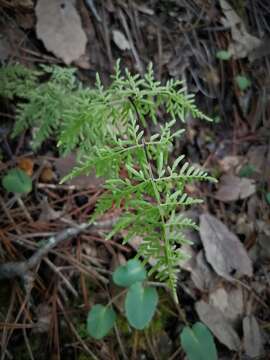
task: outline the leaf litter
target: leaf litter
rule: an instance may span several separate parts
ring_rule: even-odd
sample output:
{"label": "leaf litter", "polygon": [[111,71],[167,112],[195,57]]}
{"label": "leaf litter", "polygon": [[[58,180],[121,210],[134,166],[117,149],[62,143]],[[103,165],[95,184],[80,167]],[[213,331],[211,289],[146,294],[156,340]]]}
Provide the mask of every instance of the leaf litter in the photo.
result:
{"label": "leaf litter", "polygon": [[191,279],[196,287],[200,290],[203,291],[209,291],[213,289],[217,284],[219,282],[219,278],[214,271],[210,267],[205,259],[205,256],[203,250],[202,250],[197,253],[194,266],[191,269]]}
{"label": "leaf litter", "polygon": [[37,18],[36,30],[38,38],[42,40],[47,50],[53,52],[55,56],[59,57],[68,65],[79,58],[85,51],[87,40],[86,35],[82,27],[81,20],[74,5],[75,5],[74,1],[60,0],[38,0],[35,10]]}
{"label": "leaf litter", "polygon": [[241,347],[241,342],[239,337],[237,333],[233,327],[220,310],[214,306],[209,304],[203,300],[196,302],[195,307],[201,321],[205,323],[221,343],[231,350],[239,351]]}
{"label": "leaf litter", "polygon": [[219,2],[224,14],[224,18],[222,20],[223,25],[231,27],[231,32],[233,41],[229,44],[229,52],[237,59],[246,57],[253,51],[261,45],[261,40],[247,32],[244,22],[226,0],[220,0]]}
{"label": "leaf litter", "polygon": [[207,260],[211,265],[217,274],[226,279],[232,281],[235,276],[239,277],[244,275],[251,276],[253,272],[251,261],[243,245],[235,234],[230,231],[222,222],[212,215],[208,214],[202,214],[200,217],[200,226],[199,231],[204,248]]}
{"label": "leaf litter", "polygon": [[256,192],[256,186],[254,180],[246,178],[241,178],[237,176],[228,174],[222,176],[219,184],[218,185],[218,189],[214,196],[220,201],[227,202],[236,201],[240,199],[244,199],[249,197]]}
{"label": "leaf litter", "polygon": [[259,326],[259,325],[256,319],[253,315],[249,315],[244,318],[243,321],[244,344],[245,351],[248,356],[252,358],[257,358],[261,356],[263,352],[263,341]]}

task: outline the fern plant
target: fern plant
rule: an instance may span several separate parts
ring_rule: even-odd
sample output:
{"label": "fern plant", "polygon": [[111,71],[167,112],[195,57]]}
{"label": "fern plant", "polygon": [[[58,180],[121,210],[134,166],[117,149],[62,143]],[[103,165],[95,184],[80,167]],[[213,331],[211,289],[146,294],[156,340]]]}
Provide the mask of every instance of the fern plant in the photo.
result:
{"label": "fern plant", "polygon": [[[170,80],[164,85],[154,79],[152,65],[143,77],[131,74],[127,69],[123,76],[118,62],[112,80],[112,84],[105,90],[98,75],[95,89],[84,88],[76,78],[72,69],[64,69],[57,67],[42,67],[43,72],[34,72],[14,67],[1,74],[4,79],[4,86],[9,84],[9,77],[21,86],[0,87],[0,95],[10,97],[18,97],[22,99],[17,110],[17,119],[14,131],[14,135],[30,127],[36,126],[35,146],[39,145],[53,133],[57,134],[59,150],[64,153],[76,150],[78,154],[78,165],[67,178],[95,170],[97,175],[106,177],[104,194],[100,197],[91,221],[95,221],[113,206],[123,209],[122,214],[108,238],[125,229],[127,233],[123,242],[128,242],[135,235],[141,236],[143,240],[136,257],[142,259],[143,263],[154,262],[150,272],[158,279],[167,283],[177,301],[176,291],[177,273],[180,262],[187,257],[181,250],[181,245],[189,242],[181,233],[182,229],[189,227],[196,228],[196,224],[188,218],[176,216],[182,208],[199,203],[202,200],[192,198],[185,193],[185,185],[193,181],[215,181],[206,171],[189,165],[181,154],[172,164],[169,156],[176,138],[180,137],[184,130],[178,127],[178,119],[184,122],[188,113],[200,119],[211,120],[196,108],[193,95],[187,95],[181,82],[177,80]],[[162,125],[158,119],[159,112],[167,115]],[[49,79],[38,84],[44,72]],[[151,123],[158,129],[153,135],[150,131]]]}
{"label": "fern plant", "polygon": [[[74,69],[64,69],[56,67],[41,66],[40,70],[31,70],[18,64],[5,67],[0,70],[0,96],[9,99],[20,99],[16,109],[16,120],[13,132],[13,136],[17,135],[28,128],[36,128],[36,132],[33,141],[33,147],[36,148],[40,146],[42,142],[49,138],[53,134],[59,134],[63,111],[71,105],[71,98],[78,89],[75,83],[76,79],[74,75]],[[50,81],[40,81],[45,77]]]}

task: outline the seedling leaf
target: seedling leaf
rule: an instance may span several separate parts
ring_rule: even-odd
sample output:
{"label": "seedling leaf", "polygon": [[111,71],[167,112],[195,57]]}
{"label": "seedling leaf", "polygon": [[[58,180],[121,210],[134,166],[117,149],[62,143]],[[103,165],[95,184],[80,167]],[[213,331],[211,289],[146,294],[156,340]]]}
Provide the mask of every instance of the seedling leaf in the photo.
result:
{"label": "seedling leaf", "polygon": [[114,271],[113,276],[113,280],[116,285],[124,287],[129,287],[136,282],[143,281],[145,280],[146,276],[146,272],[141,263],[137,259],[133,259],[128,261],[125,265],[120,266]]}
{"label": "seedling leaf", "polygon": [[18,193],[27,193],[31,191],[32,189],[32,181],[31,179],[23,170],[19,169],[12,169],[3,177],[2,182],[3,187],[9,192]]}
{"label": "seedling leaf", "polygon": [[152,287],[144,287],[141,282],[137,282],[130,287],[127,294],[125,302],[125,309],[127,318],[131,326],[135,328],[140,330],[146,327],[149,323],[154,315],[158,300],[158,295],[156,289]]}
{"label": "seedling leaf", "polygon": [[236,76],[235,80],[240,90],[244,91],[250,87],[251,86],[251,82],[249,78],[245,76],[237,75],[239,76]]}
{"label": "seedling leaf", "polygon": [[107,307],[99,304],[95,305],[94,305],[88,314],[87,323],[87,330],[90,335],[94,338],[98,340],[102,338],[107,335],[112,328],[116,319],[116,315],[114,311],[111,307]]}
{"label": "seedling leaf", "polygon": [[221,60],[226,61],[230,59],[231,57],[231,56],[230,52],[229,52],[225,50],[221,50],[216,53],[216,57]]}
{"label": "seedling leaf", "polygon": [[186,326],[180,334],[180,338],[181,344],[188,357],[189,360],[217,360],[218,358],[216,348],[213,337],[211,333],[207,327],[201,322],[197,322],[192,328]]}

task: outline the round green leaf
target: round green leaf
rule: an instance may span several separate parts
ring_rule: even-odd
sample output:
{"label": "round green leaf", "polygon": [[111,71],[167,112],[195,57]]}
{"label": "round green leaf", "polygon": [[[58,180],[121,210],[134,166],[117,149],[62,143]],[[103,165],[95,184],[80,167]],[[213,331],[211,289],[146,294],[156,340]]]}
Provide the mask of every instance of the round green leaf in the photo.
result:
{"label": "round green leaf", "polygon": [[114,311],[111,307],[104,306],[99,304],[93,306],[88,315],[87,322],[87,330],[90,335],[94,338],[96,339],[100,339],[107,335],[112,328],[116,319],[116,315]]}
{"label": "round green leaf", "polygon": [[211,333],[207,327],[202,323],[198,322],[191,328],[186,326],[180,335],[181,344],[188,357],[189,360],[218,360],[217,352],[213,337]]}
{"label": "round green leaf", "polygon": [[125,309],[127,318],[131,326],[137,329],[142,329],[146,327],[151,320],[155,312],[158,300],[158,295],[156,289],[152,287],[144,287],[141,282],[137,282],[130,287],[127,294],[125,301]]}
{"label": "round green leaf", "polygon": [[230,52],[229,52],[225,50],[221,50],[216,53],[216,57],[221,60],[226,61],[230,59],[231,57],[231,56]]}
{"label": "round green leaf", "polygon": [[137,260],[137,259],[133,259],[128,261],[125,265],[120,266],[114,271],[113,276],[113,280],[116,285],[124,287],[128,287],[135,283],[136,282],[145,280],[146,276],[146,272],[140,261]]}
{"label": "round green leaf", "polygon": [[245,76],[237,75],[239,76],[236,76],[235,80],[237,84],[240,89],[240,90],[244,91],[251,86],[251,82],[249,78]]}
{"label": "round green leaf", "polygon": [[19,169],[12,169],[3,177],[2,182],[3,187],[9,192],[18,193],[27,193],[31,191],[32,189],[32,182],[31,177],[28,176],[23,170]]}

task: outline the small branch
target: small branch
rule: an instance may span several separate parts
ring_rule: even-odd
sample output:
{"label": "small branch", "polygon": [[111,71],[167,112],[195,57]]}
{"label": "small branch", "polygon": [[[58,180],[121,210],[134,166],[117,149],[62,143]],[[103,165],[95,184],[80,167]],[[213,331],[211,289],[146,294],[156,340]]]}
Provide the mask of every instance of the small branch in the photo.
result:
{"label": "small branch", "polygon": [[30,269],[34,267],[41,261],[43,257],[47,255],[49,251],[50,251],[62,242],[66,240],[76,236],[82,232],[90,228],[94,230],[99,229],[111,227],[115,221],[109,220],[101,222],[95,224],[83,223],[70,228],[66,229],[51,237],[43,244],[42,240],[42,246],[28,259],[24,261],[18,262],[10,262],[0,265],[0,279],[10,279],[16,277],[24,277]]}
{"label": "small branch", "polygon": [[73,324],[70,320],[68,316],[62,303],[58,297],[57,299],[57,304],[61,310],[66,321],[72,332],[84,349],[90,357],[91,359],[95,360],[99,360],[89,347],[86,344],[83,340]]}
{"label": "small branch", "polygon": [[124,360],[128,360],[128,357],[125,351],[125,349],[119,332],[117,325],[115,323],[114,328],[117,340],[118,341],[121,353]]}
{"label": "small branch", "polygon": [[33,221],[33,220],[25,205],[23,201],[19,195],[15,195],[17,202],[24,213],[26,218],[27,218],[27,219],[31,224]]}
{"label": "small branch", "polygon": [[47,257],[45,260],[45,261],[50,268],[61,278],[63,282],[71,293],[76,297],[78,297],[78,293],[74,288],[66,277],[61,273],[60,269],[55,266]]}
{"label": "small branch", "polygon": [[101,22],[101,19],[98,13],[93,0],[85,0],[85,3],[88,8],[92,13],[97,21],[100,22]]}
{"label": "small branch", "polygon": [[120,8],[119,13],[120,20],[122,24],[128,39],[131,49],[133,55],[136,62],[138,71],[142,74],[144,73],[144,71],[142,63],[140,59],[137,51],[135,46],[133,42],[132,36],[129,30],[128,25],[126,19],[122,10]]}

